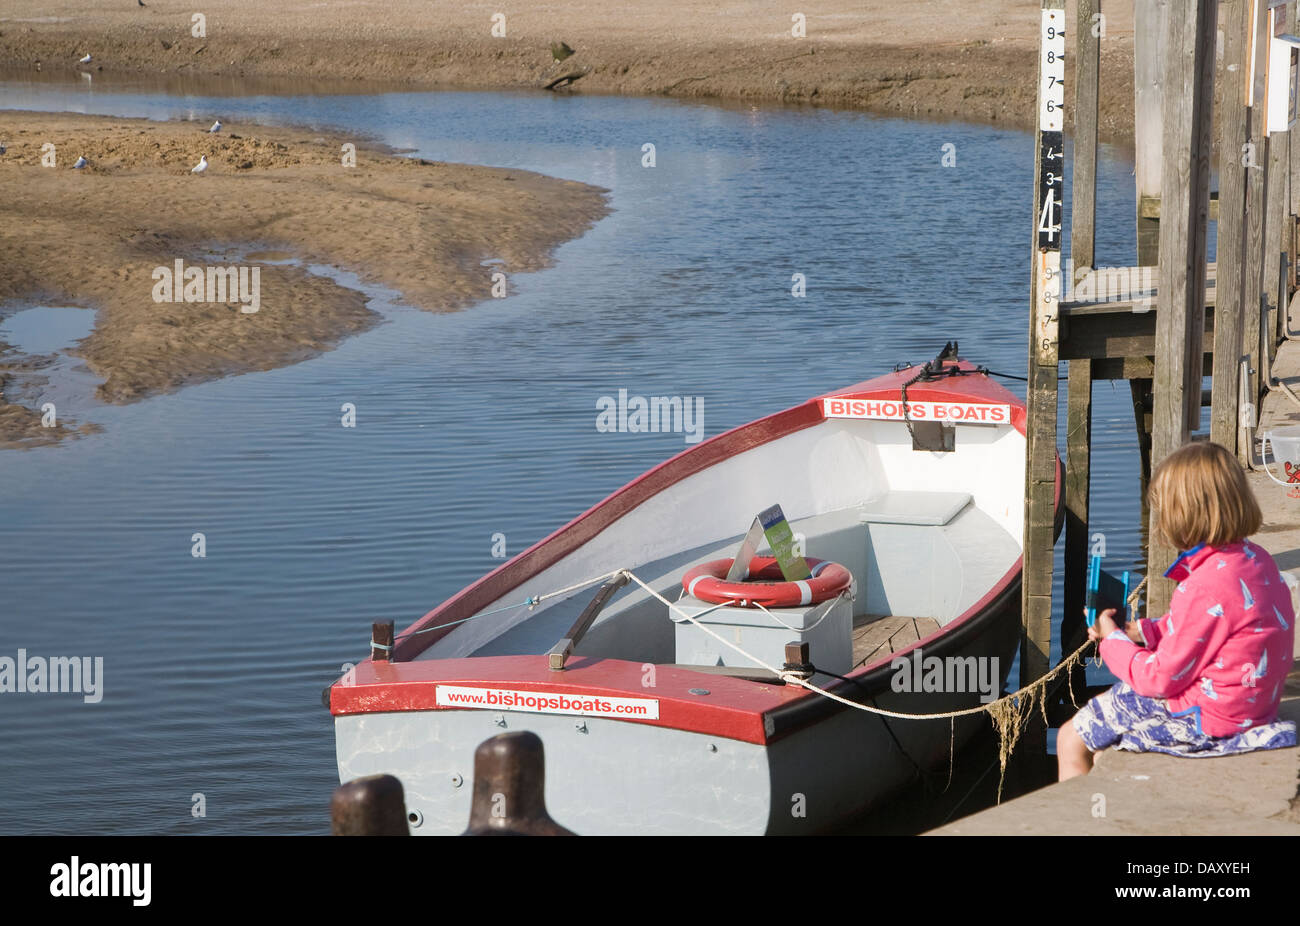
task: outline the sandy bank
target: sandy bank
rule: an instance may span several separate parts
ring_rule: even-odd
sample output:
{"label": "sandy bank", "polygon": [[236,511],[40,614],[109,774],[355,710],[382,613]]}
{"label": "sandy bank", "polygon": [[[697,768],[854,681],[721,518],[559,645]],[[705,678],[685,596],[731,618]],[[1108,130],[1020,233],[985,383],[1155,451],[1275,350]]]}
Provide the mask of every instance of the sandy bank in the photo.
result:
{"label": "sandy bank", "polygon": [[[120,74],[335,78],[480,88],[541,87],[567,74],[579,75],[570,92],[733,98],[838,105],[913,116],[948,117],[1028,128],[1033,122],[1039,6],[1022,0],[988,0],[958,5],[942,0],[827,0],[806,8],[805,37],[792,35],[797,4],[739,0],[702,4],[679,0],[620,5],[598,0],[567,0],[514,7],[490,1],[432,5],[423,0],[355,0],[351,2],[267,4],[250,0],[212,0],[204,4],[204,36],[193,36],[192,9],[168,0],[147,0],[143,9],[132,0],[8,0],[0,17],[0,67]],[[1132,1],[1107,3],[1101,74],[1102,138],[1122,142],[1132,134]],[[575,53],[559,62],[550,48],[562,41]],[[89,52],[90,64],[76,63]]]}
{"label": "sandy bank", "polygon": [[[118,404],[233,373],[274,368],[318,354],[379,321],[362,294],[296,266],[259,263],[249,246],[287,252],[307,264],[325,264],[354,272],[363,280],[390,286],[415,306],[435,311],[453,310],[491,297],[491,270],[508,274],[540,269],[555,246],[582,233],[607,211],[603,190],[526,172],[413,160],[341,135],[233,124],[213,136],[200,124],[6,112],[0,115],[7,152],[0,157],[0,313],[31,305],[74,305],[97,309],[96,328],[74,351],[103,380],[97,397]],[[157,301],[156,268],[174,269],[177,259],[189,267],[258,267],[258,311],[229,291],[224,301]],[[43,442],[65,433],[40,428],[39,413],[0,400],[0,444]],[[0,377],[9,378],[31,363],[0,344]],[[343,166],[343,144],[356,145],[356,167]],[[54,145],[55,167],[40,166],[44,144]],[[211,165],[201,176],[190,171],[203,155]],[[82,155],[89,166],[72,169]]]}

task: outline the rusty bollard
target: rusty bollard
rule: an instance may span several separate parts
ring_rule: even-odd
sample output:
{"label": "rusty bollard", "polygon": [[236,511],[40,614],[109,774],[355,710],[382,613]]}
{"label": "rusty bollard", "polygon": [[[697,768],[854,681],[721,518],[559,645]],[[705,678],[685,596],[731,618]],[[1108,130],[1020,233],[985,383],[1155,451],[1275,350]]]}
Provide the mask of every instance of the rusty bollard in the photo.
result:
{"label": "rusty bollard", "polygon": [[331,802],[331,828],[333,836],[408,836],[403,786],[396,777],[386,774],[360,777],[335,788]]}
{"label": "rusty bollard", "polygon": [[482,743],[476,748],[471,814],[466,836],[516,835],[521,836],[569,836],[576,835],[551,819],[545,807],[544,794],[544,754],[542,740],[535,734],[526,730],[498,734]]}

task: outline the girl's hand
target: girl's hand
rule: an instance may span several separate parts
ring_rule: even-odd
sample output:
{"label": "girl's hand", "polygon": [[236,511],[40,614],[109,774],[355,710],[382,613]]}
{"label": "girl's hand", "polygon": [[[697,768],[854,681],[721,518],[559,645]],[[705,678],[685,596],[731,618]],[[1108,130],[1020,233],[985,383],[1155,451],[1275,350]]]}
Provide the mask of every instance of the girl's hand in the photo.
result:
{"label": "girl's hand", "polygon": [[1111,633],[1119,628],[1113,619],[1115,614],[1117,613],[1116,609],[1107,609],[1098,613],[1092,629],[1099,631],[1096,639],[1103,639]]}

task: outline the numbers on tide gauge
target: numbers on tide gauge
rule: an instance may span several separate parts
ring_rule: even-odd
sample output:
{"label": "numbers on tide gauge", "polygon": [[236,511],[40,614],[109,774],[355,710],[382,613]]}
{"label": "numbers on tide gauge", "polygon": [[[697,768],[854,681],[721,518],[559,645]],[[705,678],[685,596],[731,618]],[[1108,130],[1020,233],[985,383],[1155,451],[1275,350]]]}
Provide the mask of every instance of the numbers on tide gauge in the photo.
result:
{"label": "numbers on tide gauge", "polygon": [[1059,205],[1056,186],[1048,186],[1043,193],[1043,203],[1037,230],[1040,234],[1040,246],[1055,246],[1059,249],[1057,238],[1061,230],[1061,226],[1057,210]]}

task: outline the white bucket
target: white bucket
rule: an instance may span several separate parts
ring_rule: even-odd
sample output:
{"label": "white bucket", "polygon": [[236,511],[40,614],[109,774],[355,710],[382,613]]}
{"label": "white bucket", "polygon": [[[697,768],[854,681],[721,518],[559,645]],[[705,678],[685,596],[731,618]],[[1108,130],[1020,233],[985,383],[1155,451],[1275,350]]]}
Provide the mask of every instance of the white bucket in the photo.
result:
{"label": "white bucket", "polygon": [[[1264,462],[1265,470],[1271,479],[1279,484],[1293,489],[1292,495],[1300,494],[1300,427],[1287,427],[1270,430],[1264,434]],[[1281,469],[1285,479],[1279,479],[1273,472],[1268,462],[1268,445],[1272,446],[1273,461]]]}

